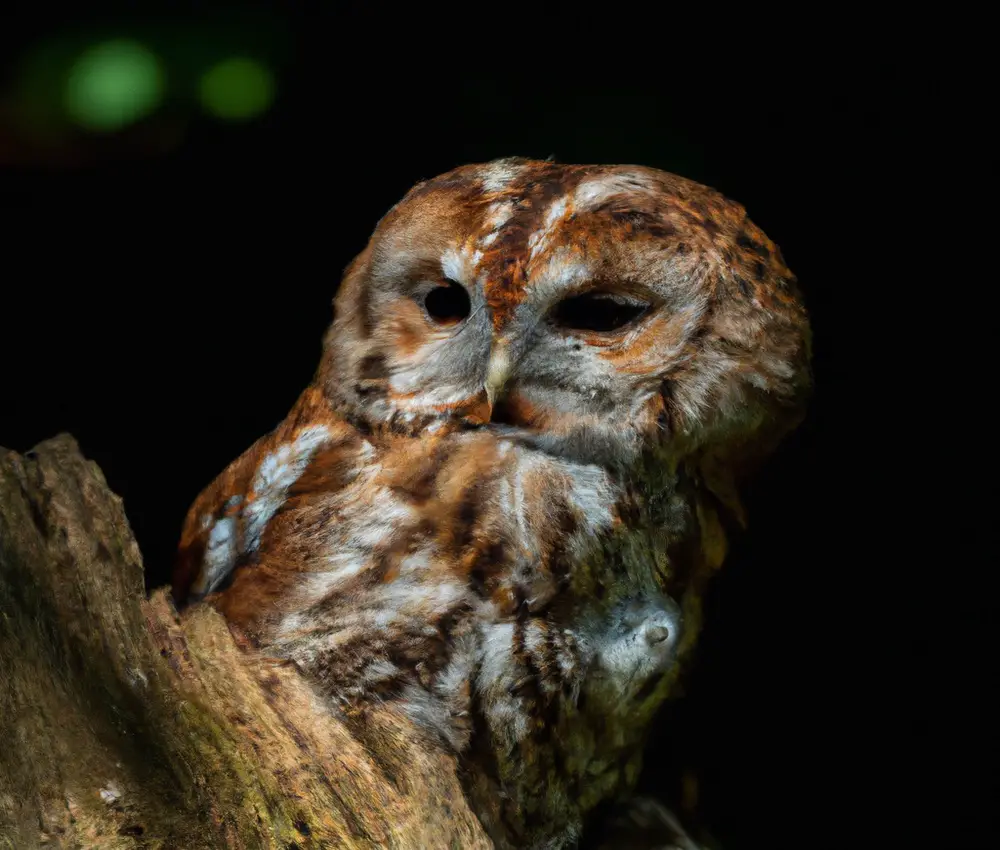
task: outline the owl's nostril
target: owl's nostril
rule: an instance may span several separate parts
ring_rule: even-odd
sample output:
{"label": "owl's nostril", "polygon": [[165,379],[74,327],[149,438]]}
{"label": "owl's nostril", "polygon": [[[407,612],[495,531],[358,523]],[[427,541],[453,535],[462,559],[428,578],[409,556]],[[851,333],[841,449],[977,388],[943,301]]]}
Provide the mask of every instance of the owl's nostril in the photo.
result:
{"label": "owl's nostril", "polygon": [[653,626],[645,630],[645,636],[648,643],[654,645],[666,641],[670,635],[669,629],[665,626],[661,625]]}

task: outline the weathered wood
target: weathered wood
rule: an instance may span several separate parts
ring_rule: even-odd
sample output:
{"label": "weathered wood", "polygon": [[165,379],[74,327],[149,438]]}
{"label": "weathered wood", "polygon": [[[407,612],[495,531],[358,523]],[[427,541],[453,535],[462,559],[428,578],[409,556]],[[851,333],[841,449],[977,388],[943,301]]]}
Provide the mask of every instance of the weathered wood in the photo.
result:
{"label": "weathered wood", "polygon": [[99,467],[83,458],[73,438],[62,434],[23,456],[0,448],[0,848],[272,848],[487,848],[491,845],[464,800],[454,759],[425,744],[408,721],[385,710],[372,716],[367,748],[357,742],[292,667],[240,650],[219,614],[201,605],[180,619],[164,589],[145,597],[141,556],[119,499],[109,491]]}

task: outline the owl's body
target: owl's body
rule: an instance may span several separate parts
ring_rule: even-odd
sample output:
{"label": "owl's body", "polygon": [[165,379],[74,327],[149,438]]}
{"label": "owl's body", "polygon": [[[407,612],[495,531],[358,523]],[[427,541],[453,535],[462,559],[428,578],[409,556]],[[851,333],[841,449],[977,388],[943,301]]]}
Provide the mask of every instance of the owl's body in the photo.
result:
{"label": "owl's body", "polygon": [[808,380],[808,328],[792,280],[776,249],[736,206],[705,187],[654,170],[506,160],[457,170],[413,189],[385,218],[345,276],[317,376],[283,423],[234,462],[193,504],[184,529],[175,591],[179,599],[207,597],[251,645],[294,662],[363,738],[366,705],[395,703],[429,739],[454,751],[463,762],[469,799],[498,846],[563,847],[574,841],[589,810],[634,782],[644,736],[681,657],[696,637],[700,588],[725,551],[720,514],[739,516],[734,477],[796,422]]}

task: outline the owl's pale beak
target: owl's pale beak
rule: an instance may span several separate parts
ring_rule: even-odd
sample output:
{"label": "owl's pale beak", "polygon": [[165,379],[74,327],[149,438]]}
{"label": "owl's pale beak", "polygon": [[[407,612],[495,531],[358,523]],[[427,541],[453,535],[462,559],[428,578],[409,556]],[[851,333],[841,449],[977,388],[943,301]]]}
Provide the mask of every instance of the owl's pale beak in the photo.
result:
{"label": "owl's pale beak", "polygon": [[508,379],[512,365],[508,344],[505,339],[494,341],[487,367],[487,371],[482,390],[473,401],[470,407],[463,414],[468,421],[479,424],[484,424],[491,421],[494,407]]}
{"label": "owl's pale beak", "polygon": [[486,391],[488,401],[491,407],[495,404],[496,399],[501,392],[509,377],[512,365],[508,343],[502,339],[496,341],[491,352],[484,386]]}

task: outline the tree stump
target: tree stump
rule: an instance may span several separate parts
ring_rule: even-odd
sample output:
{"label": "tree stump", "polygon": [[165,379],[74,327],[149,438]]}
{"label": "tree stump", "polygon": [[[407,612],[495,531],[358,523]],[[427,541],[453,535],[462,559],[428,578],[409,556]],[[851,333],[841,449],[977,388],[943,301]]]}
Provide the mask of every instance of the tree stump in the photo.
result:
{"label": "tree stump", "polygon": [[455,759],[423,743],[409,722],[388,710],[373,716],[379,747],[362,748],[290,665],[239,649],[220,614],[200,605],[179,617],[165,588],[145,597],[142,560],[119,498],[110,492],[99,467],[83,458],[73,437],[61,434],[22,456],[0,448],[0,848],[147,848],[153,850],[216,848],[471,848],[492,847],[464,798]]}

